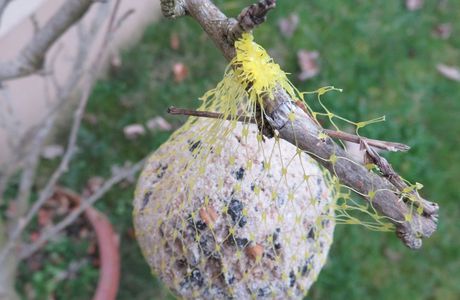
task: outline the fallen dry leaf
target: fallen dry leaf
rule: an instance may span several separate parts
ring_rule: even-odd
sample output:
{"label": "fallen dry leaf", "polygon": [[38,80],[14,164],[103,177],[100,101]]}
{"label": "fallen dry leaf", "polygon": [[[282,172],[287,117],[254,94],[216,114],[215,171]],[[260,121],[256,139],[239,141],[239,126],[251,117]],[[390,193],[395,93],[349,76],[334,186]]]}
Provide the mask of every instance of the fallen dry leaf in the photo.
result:
{"label": "fallen dry leaf", "polygon": [[175,32],[171,34],[170,39],[170,45],[171,49],[176,50],[178,50],[180,47],[180,40],[179,35]]}
{"label": "fallen dry leaf", "polygon": [[125,137],[131,140],[138,138],[140,136],[144,135],[146,131],[145,130],[142,124],[132,124],[127,126],[123,128],[123,130]]}
{"label": "fallen dry leaf", "polygon": [[402,253],[395,250],[393,250],[390,248],[386,247],[384,250],[384,254],[390,261],[395,262],[399,262],[403,257]]}
{"label": "fallen dry leaf", "polygon": [[423,0],[406,0],[406,8],[410,11],[414,11],[420,9],[423,5]]}
{"label": "fallen dry leaf", "polygon": [[182,63],[175,63],[173,66],[173,70],[174,78],[176,82],[182,82],[188,75],[188,68]]}
{"label": "fallen dry leaf", "polygon": [[60,145],[49,145],[45,147],[44,147],[42,151],[42,157],[48,160],[52,160],[62,156],[64,153],[64,148]]}
{"label": "fallen dry leaf", "polygon": [[157,116],[147,121],[146,126],[149,130],[154,131],[158,130],[161,131],[168,131],[172,130],[172,125],[165,120],[165,119],[160,116]]}
{"label": "fallen dry leaf", "polygon": [[445,77],[452,80],[456,81],[460,81],[460,70],[458,67],[443,65],[445,64],[438,64],[436,67],[439,73]]}
{"label": "fallen dry leaf", "polygon": [[298,63],[301,70],[301,72],[298,77],[301,81],[304,81],[313,77],[317,75],[320,71],[318,63],[319,54],[317,51],[313,51],[299,50],[297,54],[298,59]]}
{"label": "fallen dry leaf", "polygon": [[436,26],[433,31],[434,35],[442,39],[447,39],[451,36],[452,30],[452,25],[449,23],[444,23]]}
{"label": "fallen dry leaf", "polygon": [[43,208],[39,210],[37,215],[38,215],[37,219],[40,226],[44,227],[52,223],[52,216],[51,212]]}
{"label": "fallen dry leaf", "polygon": [[299,16],[296,14],[291,14],[286,18],[280,19],[278,23],[278,26],[280,31],[283,36],[290,38],[294,33],[299,23]]}

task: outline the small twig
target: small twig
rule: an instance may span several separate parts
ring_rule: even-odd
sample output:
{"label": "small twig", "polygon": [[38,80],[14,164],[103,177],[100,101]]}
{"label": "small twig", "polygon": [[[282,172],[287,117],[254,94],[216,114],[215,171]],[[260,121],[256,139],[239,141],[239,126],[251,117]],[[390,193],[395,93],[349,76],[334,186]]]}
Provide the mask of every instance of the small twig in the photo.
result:
{"label": "small twig", "polygon": [[[218,119],[223,119],[224,117],[223,113],[213,112],[203,111],[193,110],[181,108],[177,108],[173,106],[170,106],[167,111],[169,114],[174,115],[182,115],[200,117]],[[232,116],[228,116],[227,115],[226,120],[236,120],[240,122],[251,123],[256,124],[256,122],[255,118],[248,116],[238,116],[234,117]]]}
{"label": "small twig", "polygon": [[11,0],[0,0],[0,23],[1,25],[2,16],[4,12],[5,9]]}
{"label": "small twig", "polygon": [[437,212],[439,209],[438,204],[430,202],[422,198],[419,194],[416,189],[405,192],[409,187],[404,181],[399,174],[395,172],[392,166],[386,159],[382,157],[373,149],[369,145],[368,140],[362,139],[360,143],[361,149],[365,151],[365,160],[369,161],[377,166],[383,177],[387,178],[401,193],[408,193],[414,197],[414,204],[418,207],[423,207],[423,213],[427,215],[431,215],[437,219]]}
{"label": "small twig", "polygon": [[113,29],[114,32],[118,31],[118,29],[122,27],[123,23],[133,14],[135,13],[135,9],[129,9],[128,11],[124,12],[122,16],[119,17],[117,22]]}
{"label": "small twig", "polygon": [[249,6],[242,10],[237,19],[234,23],[229,30],[228,37],[230,42],[237,41],[235,40],[239,39],[244,32],[248,32],[252,30],[257,26],[261,24],[266,20],[268,12],[276,6],[276,0],[261,0],[257,3]]}
{"label": "small twig", "polygon": [[[331,137],[359,144],[364,140],[369,145],[383,150],[392,151],[406,151],[410,149],[410,147],[404,144],[384,141],[366,138],[351,134],[340,131],[336,131],[327,129],[323,129],[324,133]],[[172,106],[168,108],[168,113],[174,115],[185,115],[190,116],[210,118],[219,119],[223,119],[225,116],[221,113],[204,111],[193,110],[181,108],[177,108]],[[256,121],[254,117],[246,116],[227,116],[225,120],[236,120],[240,122],[251,123],[256,124]]]}
{"label": "small twig", "polygon": [[70,214],[57,224],[47,229],[41,234],[39,239],[33,243],[27,246],[21,251],[20,258],[23,259],[28,257],[38,250],[49,240],[62,230],[74,222],[83,212],[106,194],[113,186],[122,181],[135,175],[139,171],[141,170],[145,163],[146,159],[144,158],[131,167],[120,172],[105,182],[100,189],[99,189],[87,199],[82,199],[81,205],[74,210]]}
{"label": "small twig", "polygon": [[383,150],[394,152],[400,151],[405,152],[409,150],[410,146],[400,143],[385,141],[377,140],[359,136],[341,131],[336,131],[327,129],[323,129],[324,132],[331,137],[358,144],[360,144],[360,141],[364,140],[371,146]]}

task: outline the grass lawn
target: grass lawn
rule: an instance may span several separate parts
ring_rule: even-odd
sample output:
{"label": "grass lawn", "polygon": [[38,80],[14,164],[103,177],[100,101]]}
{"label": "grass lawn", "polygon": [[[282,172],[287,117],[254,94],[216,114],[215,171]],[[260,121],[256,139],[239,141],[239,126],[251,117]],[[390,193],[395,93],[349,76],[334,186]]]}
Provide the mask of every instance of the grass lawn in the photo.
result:
{"label": "grass lawn", "polygon": [[[394,235],[369,231],[361,227],[341,225],[336,227],[335,240],[327,263],[307,299],[460,299],[460,240],[458,186],[455,182],[460,179],[460,121],[460,83],[443,78],[436,70],[436,63],[460,65],[460,1],[427,1],[421,10],[407,11],[403,1],[370,1],[312,0],[308,1],[280,1],[264,25],[255,31],[255,40],[269,50],[300,90],[314,90],[327,84],[342,88],[345,92],[327,94],[323,99],[334,112],[351,120],[366,120],[386,114],[387,122],[367,127],[361,133],[373,138],[400,141],[413,147],[408,154],[392,154],[388,156],[395,168],[408,180],[424,183],[423,196],[441,205],[439,231],[418,251],[412,251],[404,247]],[[200,102],[196,99],[221,79],[226,63],[221,55],[195,22],[188,17],[172,21],[164,20],[148,28],[141,43],[123,54],[123,66],[97,84],[91,97],[88,112],[97,117],[97,125],[84,124],[79,136],[79,151],[62,183],[80,192],[88,178],[95,176],[109,176],[111,166],[130,160],[134,162],[154,150],[169,137],[169,133],[150,133],[131,142],[122,135],[124,126],[134,123],[144,123],[153,116],[163,115],[171,124],[179,125],[184,119],[165,115],[166,108],[171,105],[196,108]],[[130,232],[132,228],[131,207],[133,187],[118,187],[96,205],[107,213],[120,233],[123,259],[120,299],[163,299],[171,297],[151,275]],[[94,287],[97,279],[88,266],[76,280],[59,284],[55,289],[59,299],[87,299],[92,288],[78,290],[80,286]],[[301,49],[319,51],[321,73],[307,82],[296,81],[298,70],[296,52]],[[291,13],[299,14],[300,24],[291,39],[280,34],[277,25],[280,18],[286,17]],[[174,82],[171,70],[175,62],[185,63],[190,75],[181,83]],[[251,1],[223,1],[218,1],[229,15],[235,15]],[[433,34],[433,28],[442,23],[452,23],[453,35],[445,41]],[[169,45],[173,32],[180,37],[180,50],[172,50]],[[31,275],[21,274],[22,281],[30,281]],[[44,280],[34,280],[38,287]]]}

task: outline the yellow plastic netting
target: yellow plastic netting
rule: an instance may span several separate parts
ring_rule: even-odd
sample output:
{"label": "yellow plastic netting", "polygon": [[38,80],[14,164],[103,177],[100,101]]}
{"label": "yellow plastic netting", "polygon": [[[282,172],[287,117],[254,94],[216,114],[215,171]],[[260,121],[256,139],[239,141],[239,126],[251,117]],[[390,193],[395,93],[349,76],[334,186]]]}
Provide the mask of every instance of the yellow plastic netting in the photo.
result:
{"label": "yellow plastic netting", "polygon": [[[370,203],[355,197],[356,192],[340,183],[335,175],[322,168],[305,152],[275,136],[271,139],[264,138],[255,125],[237,120],[239,116],[256,116],[258,108],[263,107],[263,96],[269,94],[279,84],[294,99],[302,102],[314,117],[324,117],[339,130],[334,121],[336,117],[356,127],[356,131],[383,118],[362,122],[351,122],[330,112],[321,101],[321,95],[336,88],[325,87],[313,92],[300,92],[291,84],[286,75],[261,46],[254,42],[252,35],[246,34],[235,43],[236,56],[228,67],[221,82],[203,96],[199,110],[222,113],[221,119],[208,119],[192,117],[179,129],[151,157],[139,179],[134,202],[134,221],[137,237],[145,257],[152,269],[175,294],[183,298],[230,299],[266,298],[272,299],[300,298],[305,295],[325,262],[331,243],[335,223],[360,224],[374,230],[388,231],[394,228],[388,220],[377,213]],[[307,94],[316,94],[323,111],[313,112],[306,100]]]}

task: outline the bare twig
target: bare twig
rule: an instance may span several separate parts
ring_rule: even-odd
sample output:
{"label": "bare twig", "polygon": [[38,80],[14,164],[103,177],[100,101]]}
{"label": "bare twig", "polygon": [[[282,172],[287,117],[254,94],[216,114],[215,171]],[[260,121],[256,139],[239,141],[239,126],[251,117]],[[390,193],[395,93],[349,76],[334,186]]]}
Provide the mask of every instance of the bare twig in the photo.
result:
{"label": "bare twig", "polygon": [[1,25],[2,16],[4,12],[5,9],[11,0],[0,0],[0,23]]}
{"label": "bare twig", "polygon": [[105,182],[102,187],[87,199],[83,199],[81,205],[65,218],[55,225],[47,229],[41,234],[39,239],[32,244],[25,247],[22,251],[20,257],[22,259],[27,258],[40,248],[46,242],[54,237],[59,232],[71,224],[89,207],[104,196],[113,186],[122,181],[133,176],[135,174],[142,169],[146,159],[144,159],[127,169],[123,170]]}
{"label": "bare twig", "polygon": [[241,37],[242,33],[251,31],[257,26],[263,23],[266,19],[269,10],[275,8],[276,4],[276,0],[260,0],[258,3],[250,5],[241,12],[233,26],[229,30],[228,38],[230,42],[234,42],[236,40]]}
{"label": "bare twig", "polygon": [[19,218],[23,216],[27,209],[32,186],[35,180],[36,173],[42,149],[47,136],[51,129],[53,125],[55,120],[55,115],[46,120],[45,124],[37,133],[33,140],[29,154],[25,157],[25,161],[24,170],[21,175],[21,178],[18,195],[16,198],[16,217],[12,220],[14,225],[18,220]]}
{"label": "bare twig", "polygon": [[[426,214],[419,215],[399,199],[401,193],[391,182],[375,173],[369,171],[365,167],[354,162],[343,149],[334,142],[330,137],[320,138],[320,134],[324,130],[296,104],[286,91],[279,87],[272,91],[273,99],[265,96],[264,105],[265,119],[272,129],[278,131],[279,137],[302,149],[310,155],[339,178],[342,183],[365,196],[382,215],[387,217],[395,224],[397,233],[404,244],[413,249],[421,247],[423,238],[431,236],[437,227],[437,213],[438,209],[436,204],[425,201],[434,207],[432,214]],[[234,26],[234,20],[228,18],[209,0],[183,0],[180,4],[182,9],[195,19],[223,53],[224,57],[230,61],[235,55],[235,49],[233,43],[228,38],[228,30]]]}
{"label": "bare twig", "polygon": [[28,75],[42,68],[45,57],[48,50],[61,35],[84,15],[94,1],[95,0],[68,0],[58,9],[56,14],[42,27],[38,31],[26,46],[22,49],[17,57],[11,61],[4,62],[0,63],[0,81],[11,79]]}
{"label": "bare twig", "polygon": [[52,194],[55,186],[62,175],[67,171],[69,163],[75,151],[76,147],[77,136],[85,108],[88,101],[92,85],[96,75],[100,70],[105,52],[113,33],[114,24],[115,20],[121,0],[117,0],[112,11],[107,28],[101,47],[99,49],[97,57],[99,57],[98,63],[94,64],[90,71],[83,88],[83,91],[80,97],[79,104],[74,115],[74,119],[69,137],[66,151],[58,167],[53,173],[45,186],[41,191],[38,198],[28,212],[26,216],[18,221],[14,229],[10,235],[9,240],[7,244],[0,253],[0,263],[15,246],[23,231],[32,220],[38,211]]}
{"label": "bare twig", "polygon": [[417,207],[421,207],[423,209],[423,213],[427,215],[431,215],[437,218],[437,212],[439,208],[436,203],[429,202],[421,197],[418,192],[416,188],[409,187],[399,174],[396,173],[390,163],[386,159],[382,157],[373,149],[369,145],[368,141],[363,139],[360,144],[363,151],[365,149],[366,156],[365,158],[377,166],[384,177],[388,179],[401,193],[408,195],[408,200],[413,202]]}
{"label": "bare twig", "polygon": [[[327,129],[323,129],[324,133],[331,137],[355,143],[359,145],[363,139],[368,145],[384,150],[396,152],[399,151],[406,151],[410,149],[408,145],[392,142],[377,140],[359,136],[340,131],[331,130]],[[168,108],[168,113],[174,115],[183,115],[201,117],[219,119],[223,119],[224,115],[221,113],[204,111],[192,110],[188,109],[178,108],[172,106]],[[225,119],[230,120],[236,120],[240,122],[250,123],[257,124],[255,117],[245,116],[229,116]]]}

